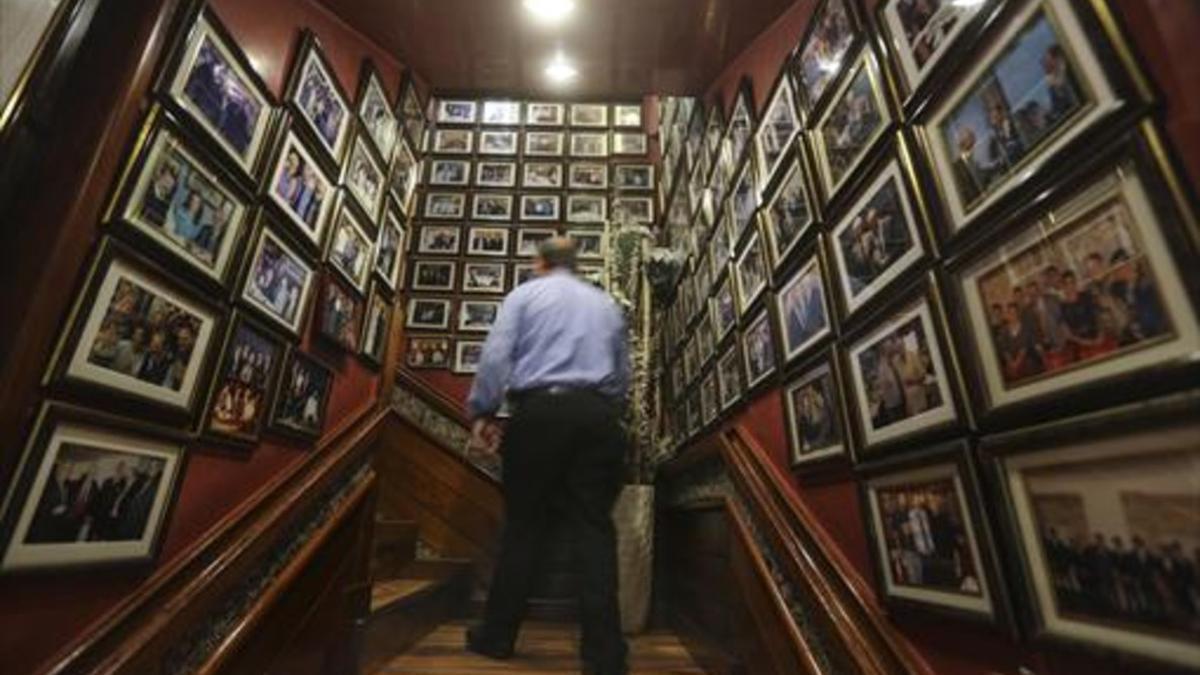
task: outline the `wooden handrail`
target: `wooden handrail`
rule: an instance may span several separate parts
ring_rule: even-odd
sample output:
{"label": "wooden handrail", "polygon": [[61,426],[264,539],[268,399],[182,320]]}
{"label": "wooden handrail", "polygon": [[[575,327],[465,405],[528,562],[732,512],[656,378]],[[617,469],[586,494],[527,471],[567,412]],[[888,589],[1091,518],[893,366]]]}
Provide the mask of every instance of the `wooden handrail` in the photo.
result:
{"label": "wooden handrail", "polygon": [[732,478],[761,526],[763,535],[770,538],[788,572],[815,600],[831,631],[841,643],[840,648],[860,672],[875,675],[898,673],[932,673],[931,669],[890,623],[861,578],[821,526],[815,516],[787,486],[779,471],[767,458],[767,454],[744,428],[736,426],[721,433],[723,453]]}
{"label": "wooden handrail", "polygon": [[333,479],[371,441],[390,410],[376,410],[373,403],[346,417],[312,452],[259,489],[254,495],[219,521],[211,530],[172,561],[160,568],[141,588],[96,621],[78,637],[40,667],[37,672],[55,675],[76,672],[120,672],[157,640],[184,608],[196,608],[201,598],[232,585],[239,580],[234,572],[247,566],[266,550],[279,526],[301,510],[319,493],[320,487]]}
{"label": "wooden handrail", "polygon": [[400,367],[396,372],[396,383],[411,390],[440,412],[450,417],[465,427],[470,427],[470,422],[465,409],[462,403],[453,399],[414,375],[411,371]]}

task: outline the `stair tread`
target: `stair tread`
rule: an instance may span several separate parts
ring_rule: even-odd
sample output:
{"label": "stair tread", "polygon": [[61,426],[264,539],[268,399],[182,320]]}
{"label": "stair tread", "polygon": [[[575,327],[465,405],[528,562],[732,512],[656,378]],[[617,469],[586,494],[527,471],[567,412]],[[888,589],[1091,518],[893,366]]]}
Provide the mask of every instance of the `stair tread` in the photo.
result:
{"label": "stair tread", "polygon": [[442,580],[434,579],[402,579],[378,581],[372,584],[371,599],[371,610],[375,611],[381,607],[412,597],[427,589],[442,583]]}

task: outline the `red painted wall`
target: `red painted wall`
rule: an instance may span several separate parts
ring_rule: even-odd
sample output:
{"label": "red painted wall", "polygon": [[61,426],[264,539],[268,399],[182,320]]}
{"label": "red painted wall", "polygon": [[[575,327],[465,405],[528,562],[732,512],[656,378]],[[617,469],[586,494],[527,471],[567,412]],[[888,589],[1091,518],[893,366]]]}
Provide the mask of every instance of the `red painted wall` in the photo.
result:
{"label": "red painted wall", "polygon": [[[137,591],[155,571],[190,549],[224,517],[254,496],[268,481],[312,451],[309,446],[271,440],[248,452],[232,453],[213,447],[191,447],[175,510],[169,523],[157,565],[149,570],[88,571],[0,578],[0,671],[15,674],[31,672],[95,622],[99,622],[124,599]],[[300,30],[305,27],[315,30],[345,91],[352,97],[356,94],[362,60],[370,57],[382,74],[384,85],[393,98],[398,96],[403,68],[399,63],[314,2],[306,0],[210,0],[213,7],[272,91],[281,98]],[[366,368],[359,359],[312,341],[311,330],[301,348],[326,363],[336,374],[327,416],[327,429],[375,404],[381,383],[377,372]]]}
{"label": "red painted wall", "polygon": [[[1113,4],[1147,72],[1166,103],[1163,120],[1176,154],[1194,186],[1200,183],[1200,63],[1191,44],[1200,33],[1200,4],[1192,0],[1113,0]],[[1122,671],[1119,663],[1053,651],[1037,650],[1015,644],[1003,635],[967,624],[942,621],[917,622],[906,617],[899,627],[935,672],[951,675],[990,675],[994,673],[1014,673],[1022,665],[1041,675],[1115,675]],[[789,470],[786,428],[780,390],[768,390],[729,421],[746,429],[755,437],[783,476],[787,476],[798,497],[817,515],[819,521],[854,569],[866,580],[874,580],[856,485],[852,478],[844,477],[822,481],[802,481]],[[761,114],[783,61],[800,41],[817,1],[799,0],[727,67],[705,94],[705,102],[720,101],[728,114],[744,77],[750,79],[757,113]],[[879,0],[865,0],[871,18]]]}

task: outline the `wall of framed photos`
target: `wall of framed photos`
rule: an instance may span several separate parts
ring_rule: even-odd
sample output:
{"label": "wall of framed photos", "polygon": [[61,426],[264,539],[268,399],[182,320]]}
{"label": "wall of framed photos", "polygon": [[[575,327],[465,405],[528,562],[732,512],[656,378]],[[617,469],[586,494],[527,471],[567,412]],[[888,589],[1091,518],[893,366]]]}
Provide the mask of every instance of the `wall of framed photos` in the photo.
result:
{"label": "wall of framed photos", "polygon": [[[1186,570],[1196,567],[1186,517],[1168,518],[1164,508],[1196,516],[1197,456],[1177,440],[1196,431],[1180,420],[1197,415],[1194,363],[1197,317],[1195,187],[1200,173],[1196,78],[1185,38],[1200,28],[1200,14],[1192,3],[1015,1],[954,4],[827,1],[797,4],[731,65],[701,100],[665,99],[660,193],[667,237],[691,257],[672,306],[662,315],[663,388],[671,433],[685,443],[729,423],[750,428],[822,523],[935,672],[1157,672],[1164,663],[1194,663],[1197,655],[1186,627],[1199,608]],[[1138,575],[1089,577],[1083,566],[1106,555],[1140,565]],[[1102,597],[1082,589],[1094,583],[1121,589]]]}
{"label": "wall of framed photos", "polygon": [[[422,117],[424,86],[411,72],[314,2],[290,0],[248,3],[220,0],[212,2],[129,3],[100,13],[84,44],[112,59],[97,58],[94,78],[122,77],[119,115],[129,131],[85,138],[113,158],[89,179],[98,197],[75,205],[98,215],[65,220],[60,232],[43,224],[38,234],[83,243],[70,261],[48,246],[36,271],[10,266],[10,286],[61,286],[27,316],[21,334],[51,334],[44,363],[29,369],[13,362],[5,392],[4,515],[0,660],[16,672],[31,670],[117,605],[290,466],[315,451],[323,435],[375,408],[389,366],[390,318],[397,295],[416,158],[406,124]],[[42,353],[40,344],[29,342],[10,355],[28,362]],[[109,114],[70,103],[81,119]],[[57,167],[56,177],[68,175],[82,154]],[[139,58],[114,62],[125,47]],[[10,430],[8,413],[26,411]]]}

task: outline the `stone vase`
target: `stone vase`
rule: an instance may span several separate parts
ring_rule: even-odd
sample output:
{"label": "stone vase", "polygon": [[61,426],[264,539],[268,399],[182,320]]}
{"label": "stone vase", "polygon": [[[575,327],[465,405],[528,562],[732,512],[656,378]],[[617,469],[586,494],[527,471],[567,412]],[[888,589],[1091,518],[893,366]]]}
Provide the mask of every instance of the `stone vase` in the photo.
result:
{"label": "stone vase", "polygon": [[614,506],[613,517],[617,536],[619,599],[622,627],[626,634],[639,633],[645,629],[650,612],[653,569],[654,508],[654,485],[629,484],[625,485]]}

